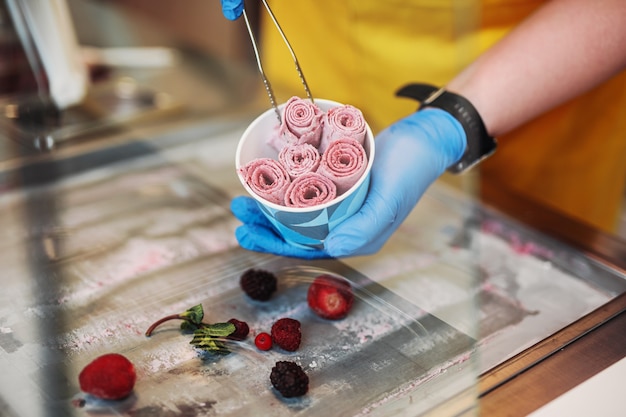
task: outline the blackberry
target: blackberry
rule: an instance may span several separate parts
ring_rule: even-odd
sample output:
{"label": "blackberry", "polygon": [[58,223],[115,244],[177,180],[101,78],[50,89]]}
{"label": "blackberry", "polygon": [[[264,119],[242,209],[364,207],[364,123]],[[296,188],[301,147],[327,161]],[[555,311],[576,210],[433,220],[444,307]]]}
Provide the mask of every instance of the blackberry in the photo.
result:
{"label": "blackberry", "polygon": [[248,269],[240,276],[240,288],[251,298],[260,301],[268,301],[277,288],[277,277],[271,272],[259,269]]}
{"label": "blackberry", "polygon": [[278,361],[272,369],[270,376],[270,380],[275,389],[279,391],[284,397],[296,397],[305,395],[308,391],[309,378],[300,366],[294,362],[288,361]]}

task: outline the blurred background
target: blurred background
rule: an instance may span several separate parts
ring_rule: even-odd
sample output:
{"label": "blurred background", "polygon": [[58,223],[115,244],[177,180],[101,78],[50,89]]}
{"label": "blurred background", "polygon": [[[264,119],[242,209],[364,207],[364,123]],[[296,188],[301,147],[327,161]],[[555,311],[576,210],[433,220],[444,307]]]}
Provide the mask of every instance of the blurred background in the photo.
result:
{"label": "blurred background", "polygon": [[[218,0],[187,0],[182,8],[179,2],[163,0],[141,0],[119,1],[100,0],[36,1],[2,0],[0,4],[0,106],[3,110],[0,119],[0,171],[6,172],[33,161],[93,150],[126,140],[130,132],[140,128],[144,139],[198,123],[256,114],[268,106],[261,95],[262,89],[246,27],[242,19],[232,22],[224,18]],[[0,182],[0,189],[16,186],[5,174]],[[256,31],[256,10],[250,5],[248,12]]]}
{"label": "blurred background", "polygon": [[[228,120],[249,120],[269,106],[257,68],[244,20],[230,21],[223,17],[219,0],[186,0],[183,8],[179,2],[167,0],[3,0],[0,4],[0,109],[0,190],[13,188],[26,178],[49,178],[50,173],[31,171],[25,175],[22,168],[30,163],[92,152],[139,137],[146,142],[170,132],[180,132],[180,142],[191,128]],[[247,12],[254,31],[259,31],[259,6],[257,2],[247,2]],[[616,234],[626,237],[626,211]],[[443,180],[467,188],[467,184],[446,174]],[[111,162],[100,158],[92,159],[88,164]],[[21,170],[20,176],[12,175],[16,170]]]}

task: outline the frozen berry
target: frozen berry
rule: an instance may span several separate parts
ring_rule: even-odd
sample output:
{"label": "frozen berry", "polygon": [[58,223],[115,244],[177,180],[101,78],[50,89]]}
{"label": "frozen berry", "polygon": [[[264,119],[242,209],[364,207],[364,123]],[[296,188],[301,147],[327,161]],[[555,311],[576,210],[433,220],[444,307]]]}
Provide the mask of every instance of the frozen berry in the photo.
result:
{"label": "frozen berry", "polygon": [[278,361],[272,369],[270,376],[270,380],[275,389],[279,391],[284,397],[296,397],[304,395],[308,392],[309,379],[307,375],[299,365],[293,362],[287,361]]}
{"label": "frozen berry", "polygon": [[271,272],[259,269],[248,269],[240,276],[240,288],[251,298],[260,301],[268,301],[277,288],[277,277]]}
{"label": "frozen berry", "polygon": [[351,309],[354,299],[353,291],[349,282],[343,279],[329,275],[319,275],[309,287],[307,295],[307,302],[312,311],[322,318],[334,320],[344,318]]}
{"label": "frozen berry", "polygon": [[255,344],[259,350],[267,351],[268,350],[272,348],[272,338],[269,333],[263,332],[258,334],[255,338]]}
{"label": "frozen berry", "polygon": [[297,350],[301,341],[301,325],[298,320],[291,318],[281,318],[274,323],[271,330],[272,341],[283,349],[292,352]]}
{"label": "frozen berry", "polygon": [[119,400],[125,398],[132,392],[136,379],[136,373],[133,365],[127,358],[122,355],[114,353],[110,353],[101,356],[95,359],[84,368],[79,375],[79,382],[81,390],[96,397],[107,400]]}
{"label": "frozen berry", "polygon": [[249,333],[249,327],[247,323],[243,321],[238,320],[233,318],[227,321],[235,326],[235,331],[231,334],[229,336],[230,339],[239,340],[244,340]]}

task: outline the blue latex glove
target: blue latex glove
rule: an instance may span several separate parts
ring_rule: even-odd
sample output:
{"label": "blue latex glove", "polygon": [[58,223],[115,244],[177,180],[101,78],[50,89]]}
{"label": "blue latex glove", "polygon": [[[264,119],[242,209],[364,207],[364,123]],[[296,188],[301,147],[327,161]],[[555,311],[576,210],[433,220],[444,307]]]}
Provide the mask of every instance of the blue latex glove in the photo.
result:
{"label": "blue latex glove", "polygon": [[376,156],[372,167],[370,189],[363,205],[357,213],[336,227],[325,240],[325,250],[308,250],[295,247],[282,240],[257,207],[255,202],[248,197],[237,197],[231,204],[232,211],[244,224],[237,229],[236,236],[241,246],[250,250],[272,253],[278,255],[308,259],[365,255],[377,252],[406,218],[429,186],[451,165],[460,159],[466,148],[466,135],[460,123],[445,111],[433,108],[417,112],[393,124],[376,137]]}
{"label": "blue latex glove", "polygon": [[223,14],[227,19],[232,20],[236,20],[242,15],[244,7],[244,0],[221,0]]}
{"label": "blue latex glove", "polygon": [[310,250],[294,246],[284,241],[276,231],[274,227],[267,219],[260,210],[255,200],[249,197],[240,196],[235,198],[231,201],[231,209],[233,214],[244,223],[236,229],[235,234],[237,239],[242,247],[249,250],[297,258],[308,259],[329,258],[330,256],[321,250]]}

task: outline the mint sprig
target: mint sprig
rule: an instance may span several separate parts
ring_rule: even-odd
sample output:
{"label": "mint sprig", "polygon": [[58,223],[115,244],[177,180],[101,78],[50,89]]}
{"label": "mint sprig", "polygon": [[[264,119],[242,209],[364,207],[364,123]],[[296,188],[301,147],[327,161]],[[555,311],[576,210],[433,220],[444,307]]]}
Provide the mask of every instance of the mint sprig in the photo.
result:
{"label": "mint sprig", "polygon": [[198,303],[198,305],[192,307],[188,309],[184,312],[179,315],[189,322],[197,325],[201,325],[204,317],[204,313],[202,305]]}
{"label": "mint sprig", "polygon": [[236,326],[231,322],[207,324],[202,321],[204,318],[204,311],[202,305],[198,304],[188,309],[181,313],[169,315],[158,320],[149,327],[145,333],[146,337],[150,337],[156,328],[163,323],[172,320],[182,320],[180,327],[183,330],[188,330],[193,331],[194,336],[190,343],[195,347],[204,351],[213,353],[224,354],[230,353],[222,339],[232,335],[236,330]]}
{"label": "mint sprig", "polygon": [[231,323],[217,323],[213,324],[204,325],[194,331],[194,336],[190,343],[192,345],[197,348],[207,352],[222,354],[226,354],[230,353],[221,339],[231,335],[236,329],[235,325]]}
{"label": "mint sprig", "polygon": [[204,317],[203,305],[199,304],[188,309],[181,313],[169,315],[162,318],[153,323],[144,334],[149,338],[157,327],[165,322],[172,320],[182,320],[181,329],[186,330],[195,330],[203,325],[202,321]]}

